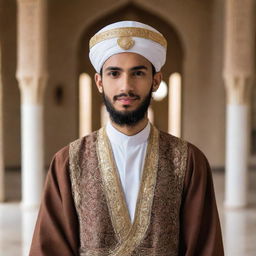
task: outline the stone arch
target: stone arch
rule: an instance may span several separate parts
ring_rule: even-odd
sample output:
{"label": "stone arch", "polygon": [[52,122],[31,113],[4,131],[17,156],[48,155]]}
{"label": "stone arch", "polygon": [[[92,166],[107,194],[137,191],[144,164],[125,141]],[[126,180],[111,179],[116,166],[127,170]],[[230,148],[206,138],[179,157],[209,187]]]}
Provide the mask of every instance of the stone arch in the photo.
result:
{"label": "stone arch", "polygon": [[[78,60],[77,77],[84,72],[88,73],[93,78],[95,72],[90,63],[88,55],[89,51],[88,47],[90,38],[102,27],[113,22],[124,20],[134,20],[152,25],[154,27],[164,34],[169,44],[166,63],[162,70],[163,74],[163,79],[168,83],[170,74],[177,72],[182,75],[183,73],[184,49],[182,41],[178,33],[174,27],[161,17],[149,11],[147,11],[137,5],[132,3],[121,7],[103,16],[93,23],[85,28],[79,40],[78,49]],[[161,130],[168,131],[168,96],[162,102],[153,102],[152,106],[154,110],[154,112],[159,113],[155,118],[155,123]],[[101,97],[97,91],[96,86],[93,86],[92,93],[92,102],[94,119],[92,121],[92,130],[98,129],[100,126],[100,115]]]}

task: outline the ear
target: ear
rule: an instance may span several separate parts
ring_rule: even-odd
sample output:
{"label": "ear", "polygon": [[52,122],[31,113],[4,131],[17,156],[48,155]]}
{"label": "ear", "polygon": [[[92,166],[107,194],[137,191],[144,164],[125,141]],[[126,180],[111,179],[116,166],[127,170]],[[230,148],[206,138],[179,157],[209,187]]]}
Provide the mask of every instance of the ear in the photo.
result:
{"label": "ear", "polygon": [[156,73],[153,78],[153,92],[157,91],[157,88],[158,90],[160,84],[162,80],[162,76],[163,77],[161,72],[160,71]]}
{"label": "ear", "polygon": [[103,87],[102,78],[100,74],[98,73],[96,73],[94,78],[95,80],[95,82],[99,92],[102,93],[103,91]]}

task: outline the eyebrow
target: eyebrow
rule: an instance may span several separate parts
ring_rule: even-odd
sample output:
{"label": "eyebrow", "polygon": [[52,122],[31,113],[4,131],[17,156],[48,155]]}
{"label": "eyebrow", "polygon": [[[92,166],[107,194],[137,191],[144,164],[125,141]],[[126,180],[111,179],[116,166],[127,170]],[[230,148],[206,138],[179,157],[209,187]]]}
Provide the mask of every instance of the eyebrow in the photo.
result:
{"label": "eyebrow", "polygon": [[121,71],[122,69],[118,67],[110,66],[108,67],[103,71]]}
{"label": "eyebrow", "polygon": [[[107,67],[104,71],[123,71],[123,69],[119,67],[111,66]],[[138,66],[136,66],[129,69],[131,71],[139,70],[143,69],[148,70],[148,68],[146,66],[142,65]]]}
{"label": "eyebrow", "polygon": [[141,65],[142,66],[136,66],[130,69],[131,71],[143,69],[147,70],[149,69],[145,66]]}

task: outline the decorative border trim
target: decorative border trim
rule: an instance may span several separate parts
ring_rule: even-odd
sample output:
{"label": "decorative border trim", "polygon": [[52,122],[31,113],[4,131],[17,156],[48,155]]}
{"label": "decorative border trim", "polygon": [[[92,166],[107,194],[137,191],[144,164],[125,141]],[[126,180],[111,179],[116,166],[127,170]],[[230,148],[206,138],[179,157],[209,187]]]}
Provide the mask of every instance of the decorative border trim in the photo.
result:
{"label": "decorative border trim", "polygon": [[102,178],[103,184],[103,188],[106,198],[109,210],[112,223],[119,242],[122,242],[127,235],[131,227],[131,223],[128,209],[126,203],[125,196],[122,187],[120,179],[114,159],[110,143],[109,141],[104,127],[99,130],[98,133],[97,144],[96,148],[100,170]]}
{"label": "decorative border trim", "polygon": [[119,243],[109,255],[110,256],[129,256],[135,248],[139,245],[145,234],[150,223],[151,213],[157,176],[159,153],[159,133],[157,129],[151,126],[151,130],[149,140],[141,184],[137,202],[134,223],[132,224],[129,217],[129,214],[124,195],[121,184],[114,161],[110,143],[108,139],[104,128],[99,130],[98,137],[97,150],[103,182],[105,192],[112,222],[116,234],[119,239]]}
{"label": "decorative border trim", "polygon": [[126,27],[122,28],[117,28],[102,32],[93,36],[90,40],[89,44],[90,49],[97,44],[105,40],[109,39],[125,37],[138,37],[148,39],[160,44],[161,45],[166,48],[167,48],[167,42],[163,35],[157,32],[143,28],[133,27]]}
{"label": "decorative border trim", "polygon": [[76,208],[77,207],[81,204],[81,198],[78,187],[78,183],[80,179],[81,173],[82,173],[81,169],[79,165],[79,150],[83,140],[79,139],[69,144],[69,161],[70,177],[72,189],[72,193]]}
{"label": "decorative border trim", "polygon": [[82,171],[79,164],[79,151],[81,147],[82,141],[82,139],[77,139],[77,140],[69,144],[69,172],[71,184],[72,192],[72,194],[74,201],[75,208],[78,216],[79,225],[81,225],[82,221],[81,217],[78,210],[82,203],[81,200],[81,192],[79,188],[79,183],[81,179]]}
{"label": "decorative border trim", "polygon": [[180,183],[181,187],[181,191],[183,190],[184,180],[187,167],[188,149],[188,143],[182,139],[181,138],[180,144],[179,142],[178,148],[180,152],[180,164],[175,162],[175,173],[179,178]]}
{"label": "decorative border trim", "polygon": [[151,126],[151,131],[148,145],[147,152],[140,190],[137,203],[136,209],[135,218],[132,228],[129,233],[124,242],[114,250],[111,256],[129,256],[140,243],[144,237],[149,226],[151,217],[151,213],[154,195],[157,175],[159,155],[159,132],[155,127]]}

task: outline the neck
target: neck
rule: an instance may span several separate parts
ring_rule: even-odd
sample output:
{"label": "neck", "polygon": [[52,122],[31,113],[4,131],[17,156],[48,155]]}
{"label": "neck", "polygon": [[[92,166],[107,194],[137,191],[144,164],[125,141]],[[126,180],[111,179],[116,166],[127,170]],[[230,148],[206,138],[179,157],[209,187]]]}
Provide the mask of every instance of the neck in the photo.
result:
{"label": "neck", "polygon": [[146,117],[139,122],[133,126],[121,126],[117,124],[112,121],[111,122],[112,126],[115,128],[120,132],[128,136],[132,136],[138,133],[145,128],[148,123],[148,118]]}

